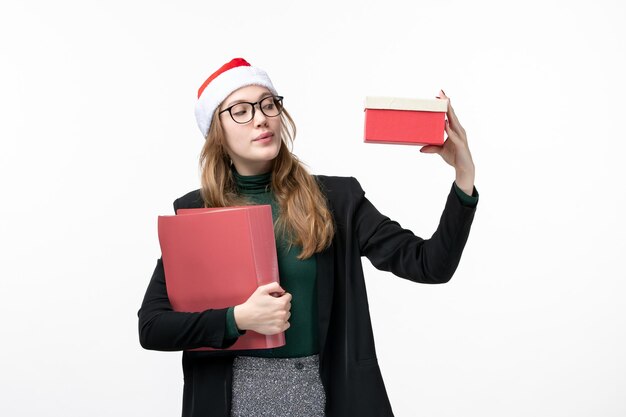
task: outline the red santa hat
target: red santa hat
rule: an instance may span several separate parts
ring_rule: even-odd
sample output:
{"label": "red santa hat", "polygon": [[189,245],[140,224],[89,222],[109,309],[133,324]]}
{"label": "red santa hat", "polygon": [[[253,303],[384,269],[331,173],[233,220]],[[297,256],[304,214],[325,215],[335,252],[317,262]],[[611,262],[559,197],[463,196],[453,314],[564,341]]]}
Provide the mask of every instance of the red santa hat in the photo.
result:
{"label": "red santa hat", "polygon": [[202,85],[198,91],[198,100],[195,106],[195,114],[198,125],[204,137],[206,138],[215,109],[233,92],[242,87],[250,85],[258,85],[268,88],[273,94],[278,95],[271,81],[266,72],[258,68],[252,67],[247,61],[242,58],[236,58],[225,64],[210,76]]}

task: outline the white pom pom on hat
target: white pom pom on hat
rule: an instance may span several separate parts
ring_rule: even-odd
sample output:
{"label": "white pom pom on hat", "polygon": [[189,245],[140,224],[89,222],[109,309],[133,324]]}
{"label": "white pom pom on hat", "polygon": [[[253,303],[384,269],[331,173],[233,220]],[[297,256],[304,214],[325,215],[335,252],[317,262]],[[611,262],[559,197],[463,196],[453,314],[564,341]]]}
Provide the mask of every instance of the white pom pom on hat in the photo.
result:
{"label": "white pom pom on hat", "polygon": [[266,72],[258,68],[252,67],[247,61],[242,58],[235,58],[223,65],[206,80],[198,90],[198,100],[195,106],[195,114],[197,123],[204,137],[206,138],[215,109],[233,92],[238,89],[250,85],[258,85],[268,88],[274,95],[278,94]]}

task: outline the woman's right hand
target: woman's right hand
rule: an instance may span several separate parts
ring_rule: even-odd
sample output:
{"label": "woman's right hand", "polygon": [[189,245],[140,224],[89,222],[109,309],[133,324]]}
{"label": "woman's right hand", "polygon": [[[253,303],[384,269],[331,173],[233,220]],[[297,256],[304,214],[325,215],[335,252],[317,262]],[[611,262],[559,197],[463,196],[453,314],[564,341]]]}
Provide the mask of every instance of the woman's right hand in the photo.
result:
{"label": "woman's right hand", "polygon": [[238,305],[234,307],[234,316],[237,327],[241,330],[251,330],[266,335],[273,335],[287,330],[290,326],[289,321],[292,295],[283,290],[278,283],[275,282],[258,287],[245,303]]}

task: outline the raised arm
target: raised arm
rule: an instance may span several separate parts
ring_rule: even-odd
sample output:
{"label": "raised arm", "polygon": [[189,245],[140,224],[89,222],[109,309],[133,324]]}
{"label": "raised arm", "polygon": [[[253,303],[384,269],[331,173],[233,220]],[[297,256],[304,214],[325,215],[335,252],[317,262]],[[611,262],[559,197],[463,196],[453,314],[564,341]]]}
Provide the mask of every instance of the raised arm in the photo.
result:
{"label": "raised arm", "polygon": [[456,269],[469,234],[476,208],[463,205],[453,186],[450,191],[437,229],[430,239],[426,240],[415,235],[412,231],[402,228],[399,224],[380,213],[363,194],[355,213],[355,222],[361,253],[367,257],[377,269],[389,271],[400,277],[423,283],[444,283],[450,280]]}

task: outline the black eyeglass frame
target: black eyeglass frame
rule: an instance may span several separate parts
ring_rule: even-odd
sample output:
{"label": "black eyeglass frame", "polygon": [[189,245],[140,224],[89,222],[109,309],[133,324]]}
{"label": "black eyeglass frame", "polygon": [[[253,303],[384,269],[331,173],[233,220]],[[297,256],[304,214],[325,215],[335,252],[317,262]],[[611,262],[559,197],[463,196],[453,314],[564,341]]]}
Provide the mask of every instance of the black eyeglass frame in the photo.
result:
{"label": "black eyeglass frame", "polygon": [[[267,117],[278,117],[283,111],[283,107],[282,103],[284,96],[274,95],[264,97],[255,103],[249,102],[244,102],[244,101],[236,103],[229,107],[219,112],[218,115],[220,115],[225,112],[228,112],[235,123],[242,124],[246,124],[253,120],[255,116],[256,108],[257,104],[259,104],[259,108],[262,113]],[[250,120],[243,122],[238,122],[234,117],[231,111],[234,107],[242,104],[248,104],[252,106],[252,114]],[[268,115],[264,112],[260,103],[268,98],[272,98],[278,101],[280,107],[280,111],[275,115]]]}

